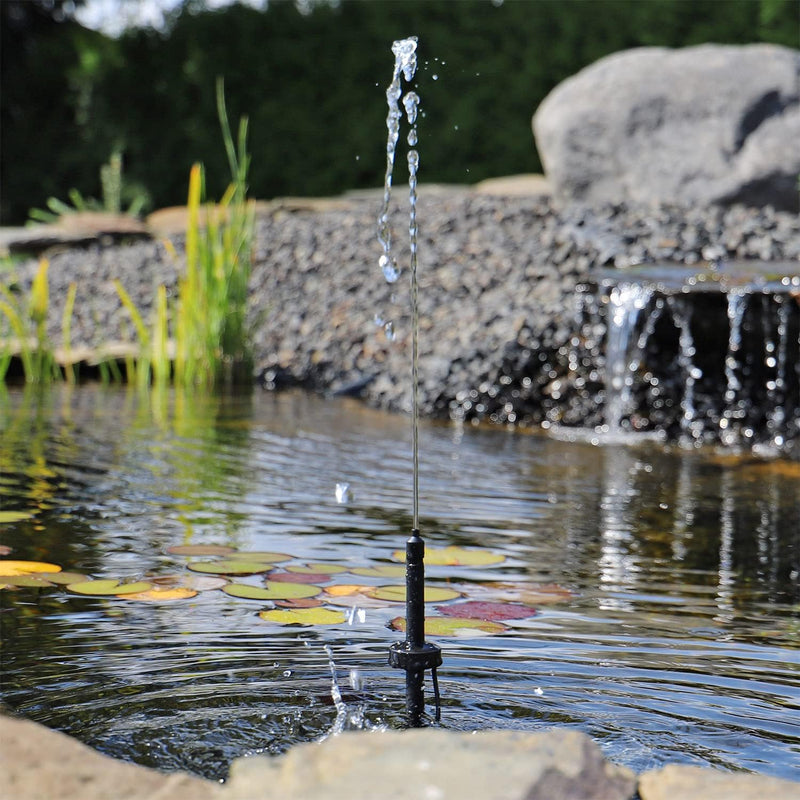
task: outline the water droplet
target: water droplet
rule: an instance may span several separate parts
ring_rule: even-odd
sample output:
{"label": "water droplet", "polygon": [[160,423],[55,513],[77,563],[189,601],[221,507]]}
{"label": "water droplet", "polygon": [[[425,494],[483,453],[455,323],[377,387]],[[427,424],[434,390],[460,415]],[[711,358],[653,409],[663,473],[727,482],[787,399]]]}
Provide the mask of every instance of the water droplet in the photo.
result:
{"label": "water droplet", "polygon": [[383,254],[379,259],[379,266],[382,270],[385,278],[388,283],[394,283],[400,278],[400,270],[397,265],[396,261],[385,254]]}
{"label": "water droplet", "polygon": [[386,337],[388,341],[392,342],[395,340],[396,336],[392,320],[385,323],[383,330]]}
{"label": "water droplet", "polygon": [[438,74],[433,74],[432,77],[433,80],[436,81],[438,80]]}
{"label": "water droplet", "polygon": [[286,677],[290,677],[292,674],[292,670],[288,669],[283,672],[283,676]]}
{"label": "water droplet", "polygon": [[359,161],[360,159],[360,155],[356,155],[355,158],[356,161]]}
{"label": "water droplet", "polygon": [[355,691],[360,691],[364,685],[364,681],[362,676],[359,670],[354,668],[349,671],[349,680],[351,688]]}
{"label": "water droplet", "polygon": [[348,503],[352,500],[352,496],[349,483],[343,483],[337,483],[335,489],[335,495],[337,503],[342,504]]}
{"label": "water droplet", "polygon": [[544,691],[540,687],[536,687],[534,691],[534,694],[538,696],[542,696],[544,695]]}
{"label": "water droplet", "polygon": [[418,142],[418,138],[416,128],[410,130],[407,137],[408,145],[412,147],[416,146]]}

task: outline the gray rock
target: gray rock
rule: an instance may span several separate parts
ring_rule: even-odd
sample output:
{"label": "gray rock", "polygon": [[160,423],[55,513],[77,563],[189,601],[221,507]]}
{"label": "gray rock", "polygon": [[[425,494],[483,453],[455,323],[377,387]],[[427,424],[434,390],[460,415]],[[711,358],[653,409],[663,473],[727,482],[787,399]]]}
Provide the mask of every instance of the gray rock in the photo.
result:
{"label": "gray rock", "polygon": [[641,204],[669,203],[683,206],[741,203],[797,211],[800,162],[800,52],[775,45],[722,46],[709,44],[682,49],[642,48],[609,55],[560,84],[544,100],[532,118],[535,138],[548,180],[558,198],[589,203],[622,202]]}
{"label": "gray rock", "polygon": [[258,756],[235,760],[226,787],[225,800],[284,800],[289,797],[310,800],[450,800],[632,800],[636,783],[634,773],[605,761],[597,745],[585,734],[565,729],[533,734],[508,731],[482,731],[475,733],[456,733],[433,729],[369,733],[346,733],[319,744],[299,745],[278,758]]}
{"label": "gray rock", "polygon": [[800,800],[800,783],[790,782],[772,777],[751,774],[729,773],[693,766],[669,765],[663,768],[645,773],[639,779],[639,793],[642,800],[713,800],[717,798],[728,800]]}

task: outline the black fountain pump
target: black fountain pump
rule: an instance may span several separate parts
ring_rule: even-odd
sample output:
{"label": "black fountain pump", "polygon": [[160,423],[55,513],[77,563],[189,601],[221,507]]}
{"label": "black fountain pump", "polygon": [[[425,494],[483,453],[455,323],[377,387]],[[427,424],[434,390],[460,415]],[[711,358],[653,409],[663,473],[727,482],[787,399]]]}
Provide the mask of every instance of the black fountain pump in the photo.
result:
{"label": "black fountain pump", "polygon": [[435,704],[435,721],[440,721],[440,700],[437,674],[436,670],[442,663],[441,648],[425,641],[424,624],[424,542],[417,528],[413,528],[411,537],[406,541],[406,637],[404,642],[398,642],[391,646],[389,654],[389,665],[406,671],[406,704],[409,727],[421,727],[424,710],[424,695],[423,686],[425,670],[431,669]]}

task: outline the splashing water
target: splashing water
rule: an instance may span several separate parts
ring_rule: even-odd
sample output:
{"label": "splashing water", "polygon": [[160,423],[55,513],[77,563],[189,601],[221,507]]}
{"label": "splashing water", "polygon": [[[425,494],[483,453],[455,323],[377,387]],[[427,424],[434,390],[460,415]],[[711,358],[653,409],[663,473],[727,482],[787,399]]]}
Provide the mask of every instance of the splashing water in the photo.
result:
{"label": "splashing water", "polygon": [[[418,138],[416,125],[420,99],[416,92],[410,91],[403,95],[401,77],[410,82],[414,77],[417,66],[417,37],[411,37],[393,42],[392,49],[395,59],[392,80],[386,92],[388,110],[386,123],[388,132],[386,151],[387,155],[383,202],[378,219],[378,238],[384,251],[379,260],[379,265],[387,282],[391,284],[398,280],[401,272],[391,252],[392,244],[392,234],[389,216],[393,170],[402,117],[400,106],[401,101],[409,127],[407,138],[408,147],[407,160],[409,175],[409,195],[410,207],[409,222],[412,335],[412,399],[411,404],[412,422],[413,528],[418,530],[418,404],[418,296],[417,273],[417,177],[419,165],[419,155],[416,149]],[[382,321],[387,340],[393,341],[396,336],[392,322]]]}

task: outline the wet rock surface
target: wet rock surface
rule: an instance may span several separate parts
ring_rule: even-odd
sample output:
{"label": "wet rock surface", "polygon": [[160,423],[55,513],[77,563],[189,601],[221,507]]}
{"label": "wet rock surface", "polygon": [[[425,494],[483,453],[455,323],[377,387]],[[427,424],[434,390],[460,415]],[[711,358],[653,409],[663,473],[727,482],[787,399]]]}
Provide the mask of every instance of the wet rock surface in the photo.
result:
{"label": "wet rock surface", "polygon": [[[617,205],[592,210],[576,206],[559,209],[545,196],[503,196],[450,187],[423,187],[419,203],[419,370],[421,411],[424,415],[498,423],[595,426],[603,423],[606,402],[603,298],[578,290],[596,285],[603,269],[624,277],[637,265],[663,262],[703,271],[726,259],[786,262],[800,274],[800,219],[790,213],[744,207],[689,209],[665,207],[643,210]],[[380,195],[364,191],[323,206],[299,203],[272,205],[258,217],[255,267],[251,285],[257,377],[267,388],[299,385],[315,391],[359,394],[371,405],[400,412],[409,410],[411,329],[408,266],[396,284],[387,284],[377,264],[380,248],[375,235]],[[132,329],[111,281],[118,278],[146,316],[159,282],[173,288],[181,263],[181,238],[173,237],[177,259],[162,241],[68,249],[50,253],[51,336],[60,343],[62,307],[69,283],[79,284],[72,328],[72,346],[130,338]],[[641,407],[629,427],[679,431],[684,412],[680,392],[686,378],[677,359],[670,355],[671,373],[660,382],[655,398],[649,385],[640,392]],[[404,191],[398,187],[392,219],[399,265],[408,264]],[[719,419],[699,416],[696,437],[719,435]],[[30,262],[17,269],[20,289],[29,283],[37,264]],[[787,313],[795,314],[797,303],[787,292]],[[797,341],[784,360],[796,364]],[[700,382],[693,401],[704,409]],[[725,393],[718,380],[708,390]],[[787,430],[786,441],[797,435],[796,427]],[[795,378],[786,395],[798,392]]]}

